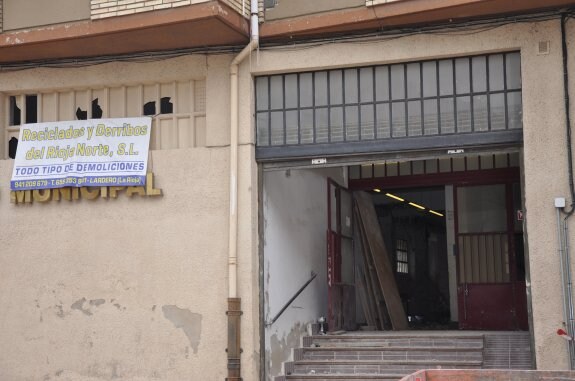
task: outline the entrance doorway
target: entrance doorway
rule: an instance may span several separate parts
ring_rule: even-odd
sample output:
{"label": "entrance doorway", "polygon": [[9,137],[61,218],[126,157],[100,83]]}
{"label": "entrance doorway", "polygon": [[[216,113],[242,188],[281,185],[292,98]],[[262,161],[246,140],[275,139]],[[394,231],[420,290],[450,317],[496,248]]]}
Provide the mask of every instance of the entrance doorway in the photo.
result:
{"label": "entrance doorway", "polygon": [[[349,187],[352,192],[363,191],[369,193],[375,208],[390,265],[394,270],[394,277],[410,327],[424,329],[511,330],[528,330],[522,224],[522,203],[517,154],[496,154],[461,158],[464,164],[458,166],[453,159],[449,159],[449,169],[432,173],[413,173],[418,164],[414,161],[392,163],[396,168],[389,171],[388,164],[378,170],[381,176],[377,176],[375,164],[358,166],[350,177]],[[358,303],[366,297],[357,294]]]}
{"label": "entrance doorway", "polygon": [[[397,295],[396,313],[400,308],[407,324],[402,329],[429,330],[527,330],[527,316],[523,251],[522,212],[519,160],[518,152],[479,153],[418,159],[371,161],[367,163],[316,168],[302,167],[264,167],[261,204],[262,264],[262,316],[266,354],[266,372],[276,375],[281,373],[281,364],[289,359],[301,338],[318,332],[318,322],[327,321],[321,328],[328,331],[392,330],[387,294],[369,292],[367,284],[393,282]],[[370,242],[362,242],[354,204],[357,193],[362,194],[374,210],[375,217],[369,227],[370,232],[379,231],[387,265],[388,276],[366,280],[367,266],[379,266],[375,262],[367,263],[361,250]],[[377,308],[369,320],[365,298],[376,298]]]}
{"label": "entrance doorway", "polygon": [[506,183],[484,185],[458,186],[455,190],[457,210],[456,217],[458,277],[458,303],[461,329],[506,330],[528,330],[527,321],[523,240],[520,221],[522,210],[515,207],[520,204],[520,185],[512,180]]}

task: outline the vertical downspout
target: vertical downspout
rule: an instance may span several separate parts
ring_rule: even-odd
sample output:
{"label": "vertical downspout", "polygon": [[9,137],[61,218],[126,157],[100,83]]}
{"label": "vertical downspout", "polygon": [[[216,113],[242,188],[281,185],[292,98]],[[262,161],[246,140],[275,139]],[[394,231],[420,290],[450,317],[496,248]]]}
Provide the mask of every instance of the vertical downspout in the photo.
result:
{"label": "vertical downspout", "polygon": [[230,179],[230,194],[228,258],[228,309],[227,313],[228,319],[228,331],[227,360],[228,376],[225,380],[234,381],[242,381],[241,374],[241,299],[238,294],[237,283],[237,263],[238,207],[238,134],[239,125],[238,120],[239,101],[238,96],[238,77],[239,65],[259,44],[258,0],[251,0],[251,13],[250,17],[251,23],[251,36],[249,44],[232,60],[230,67]]}
{"label": "vertical downspout", "polygon": [[[558,232],[558,245],[559,247],[558,254],[560,266],[560,271],[562,288],[563,306],[563,317],[566,331],[569,337],[573,337],[572,324],[572,315],[571,310],[572,305],[569,301],[571,292],[569,285],[570,281],[566,279],[569,272],[568,263],[566,260],[564,245],[565,245],[566,236],[564,235],[565,231],[564,227],[565,225],[562,217],[560,208],[556,208]],[[569,369],[573,370],[574,347],[572,339],[566,342],[567,347],[567,351],[569,358]]]}
{"label": "vertical downspout", "polygon": [[570,207],[571,209],[567,214],[565,221],[575,212],[575,188],[573,170],[572,136],[570,110],[569,78],[568,73],[568,50],[567,46],[565,24],[566,26],[567,17],[565,13],[562,13],[561,20],[562,53],[563,57],[564,96],[566,119],[566,137],[568,160],[568,168],[569,184],[571,196],[571,203]]}
{"label": "vertical downspout", "polygon": [[[568,71],[568,51],[566,37],[566,25],[567,17],[566,13],[562,13],[561,18],[561,33],[563,68],[564,90],[564,98],[566,121],[566,139],[568,159],[568,173],[571,203],[569,212],[564,212],[565,218],[561,222],[558,214],[559,243],[560,245],[559,251],[562,268],[564,268],[565,274],[562,274],[564,297],[564,308],[565,322],[568,334],[573,338],[575,334],[575,315],[572,294],[571,265],[569,246],[568,219],[572,216],[575,211],[575,188],[573,175],[572,140],[570,110],[569,80]],[[569,360],[570,370],[575,370],[575,344],[571,341],[569,344]]]}

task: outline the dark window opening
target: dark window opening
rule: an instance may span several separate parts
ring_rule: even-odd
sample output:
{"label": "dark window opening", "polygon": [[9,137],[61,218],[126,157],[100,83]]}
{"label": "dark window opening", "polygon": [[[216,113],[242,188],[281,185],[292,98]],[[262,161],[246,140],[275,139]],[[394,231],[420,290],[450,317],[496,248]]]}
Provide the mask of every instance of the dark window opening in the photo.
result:
{"label": "dark window opening", "polygon": [[163,97],[162,99],[161,97],[160,109],[160,113],[163,114],[169,114],[173,113],[173,103],[170,102],[171,97]]}
{"label": "dark window opening", "polygon": [[150,102],[145,103],[143,109],[143,114],[146,116],[152,116],[156,115],[156,105],[154,101],[150,101]]}
{"label": "dark window opening", "polygon": [[9,141],[8,147],[9,145],[8,154],[9,158],[14,159],[15,159],[18,143],[18,139],[14,137],[12,137]]}
{"label": "dark window opening", "polygon": [[103,111],[101,107],[99,106],[98,102],[98,98],[97,98],[92,101],[92,119],[101,119],[103,115]]}
{"label": "dark window opening", "polygon": [[87,120],[87,111],[83,111],[79,106],[76,111],[76,114],[77,120]]}
{"label": "dark window opening", "polygon": [[27,95],[25,96],[26,108],[26,123],[37,123],[38,121],[37,105],[38,105],[37,99],[37,95]]}
{"label": "dark window opening", "polygon": [[[169,114],[173,113],[173,104],[171,101],[170,103],[171,97],[162,97],[160,100],[160,114]],[[146,116],[153,116],[157,115],[156,108],[156,101],[151,101],[144,104],[143,109],[143,114]]]}
{"label": "dark window opening", "polygon": [[10,115],[9,124],[12,126],[16,126],[21,124],[21,110],[18,106],[17,104],[16,97],[11,95],[10,100]]}

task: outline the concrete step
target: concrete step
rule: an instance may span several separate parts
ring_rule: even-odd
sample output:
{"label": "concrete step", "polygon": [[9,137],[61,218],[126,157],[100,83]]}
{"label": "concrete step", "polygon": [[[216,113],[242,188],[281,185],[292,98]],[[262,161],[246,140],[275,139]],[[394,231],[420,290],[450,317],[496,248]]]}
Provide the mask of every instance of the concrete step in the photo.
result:
{"label": "concrete step", "polygon": [[276,378],[276,381],[339,381],[349,380],[358,381],[397,381],[404,377],[407,374],[382,374],[378,375],[368,374],[355,374],[353,375],[299,375],[281,376],[284,378]]}
{"label": "concrete step", "polygon": [[479,347],[475,348],[441,347],[398,347],[393,346],[389,347],[319,347],[299,348],[294,351],[294,360],[370,360],[374,361],[393,360],[410,360],[431,361],[454,360],[474,360],[481,361],[483,358],[483,348]]}
{"label": "concrete step", "polygon": [[402,347],[435,348],[439,347],[470,348],[483,348],[484,338],[483,334],[451,335],[429,334],[373,334],[349,335],[317,335],[304,338],[304,347],[388,347]]}
{"label": "concrete step", "polygon": [[340,360],[325,361],[319,360],[302,360],[293,362],[293,365],[286,363],[286,370],[290,370],[290,375],[301,374],[395,374],[409,374],[422,369],[480,369],[482,365],[482,361],[474,360],[455,360],[433,361],[403,360],[390,361]]}

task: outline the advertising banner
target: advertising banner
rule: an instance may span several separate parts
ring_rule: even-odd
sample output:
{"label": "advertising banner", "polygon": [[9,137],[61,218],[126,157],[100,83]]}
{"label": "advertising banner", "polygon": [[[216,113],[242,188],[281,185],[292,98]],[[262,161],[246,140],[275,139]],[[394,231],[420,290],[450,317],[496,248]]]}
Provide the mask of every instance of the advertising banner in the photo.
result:
{"label": "advertising banner", "polygon": [[25,124],[21,126],[16,156],[11,181],[11,190],[26,190],[69,187],[104,186],[145,186],[151,126],[151,117],[135,118],[99,119]]}

